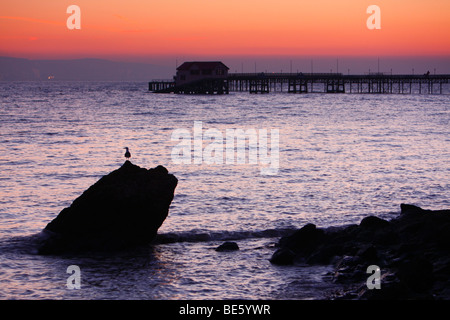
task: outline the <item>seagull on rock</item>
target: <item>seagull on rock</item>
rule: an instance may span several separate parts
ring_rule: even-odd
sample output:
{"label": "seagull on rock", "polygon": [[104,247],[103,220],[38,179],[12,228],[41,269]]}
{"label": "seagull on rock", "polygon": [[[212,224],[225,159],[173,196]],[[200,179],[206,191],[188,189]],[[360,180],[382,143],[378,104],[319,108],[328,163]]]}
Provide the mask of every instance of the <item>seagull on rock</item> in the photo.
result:
{"label": "seagull on rock", "polygon": [[127,150],[126,151],[124,155],[127,160],[131,157],[131,153],[129,152],[129,148],[127,147],[123,148]]}

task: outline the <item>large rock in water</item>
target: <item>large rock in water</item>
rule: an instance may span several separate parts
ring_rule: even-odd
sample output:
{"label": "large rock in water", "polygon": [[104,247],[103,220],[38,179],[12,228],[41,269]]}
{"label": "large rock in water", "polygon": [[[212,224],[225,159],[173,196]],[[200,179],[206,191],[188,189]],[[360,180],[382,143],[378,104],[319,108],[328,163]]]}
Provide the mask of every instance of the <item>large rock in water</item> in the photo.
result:
{"label": "large rock in water", "polygon": [[39,249],[39,254],[55,254],[74,251],[76,252],[90,250],[114,250],[151,242],[156,235],[158,229],[166,219],[178,180],[162,166],[151,169],[140,168],[127,160],[120,168],[103,177],[89,188],[68,207],[62,210],[56,218],[47,225],[43,231],[43,242]]}

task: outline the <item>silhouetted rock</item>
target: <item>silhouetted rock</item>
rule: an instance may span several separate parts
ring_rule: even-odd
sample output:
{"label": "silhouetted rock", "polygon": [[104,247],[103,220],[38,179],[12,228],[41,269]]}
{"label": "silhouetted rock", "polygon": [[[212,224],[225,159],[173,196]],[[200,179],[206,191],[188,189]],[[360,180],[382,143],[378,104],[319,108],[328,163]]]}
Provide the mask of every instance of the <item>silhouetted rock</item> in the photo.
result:
{"label": "silhouetted rock", "polygon": [[361,228],[370,229],[381,229],[386,227],[389,226],[389,222],[378,217],[374,216],[370,216],[363,218],[362,221],[361,220],[360,225]]}
{"label": "silhouetted rock", "polygon": [[62,210],[57,217],[46,226],[43,232],[43,242],[39,250],[39,254],[55,254],[70,251],[99,250],[113,250],[150,242],[156,235],[158,229],[162,224],[167,216],[177,183],[176,177],[168,173],[167,169],[161,166],[151,169],[140,168],[127,160],[120,168],[103,177],[89,188],[68,207]]}
{"label": "silhouetted rock", "polygon": [[278,249],[272,256],[270,260],[271,263],[278,265],[288,265],[293,264],[295,256],[296,256],[295,252],[289,249],[290,248],[283,248],[285,247]]}
{"label": "silhouetted rock", "polygon": [[[450,250],[450,210],[425,210],[414,205],[402,204],[400,215],[389,221],[373,216],[365,217],[359,225],[353,225],[320,229],[308,224],[294,233],[280,239],[279,247],[273,255],[270,261],[275,264],[294,264],[298,262],[313,264],[334,264],[335,270],[333,277],[335,282],[348,285],[349,291],[343,294],[340,298],[379,299],[450,299],[450,293]],[[371,275],[366,273],[369,265],[378,265],[381,270],[381,289],[368,289],[364,282]]]}
{"label": "silhouetted rock", "polygon": [[239,250],[239,247],[236,242],[226,241],[228,242],[225,242],[215,249],[215,250],[219,252],[228,251],[234,251]]}
{"label": "silhouetted rock", "polygon": [[358,251],[357,256],[363,261],[368,263],[369,264],[375,264],[379,263],[379,259],[378,252],[377,248],[373,245],[367,245],[369,246],[363,247]]}

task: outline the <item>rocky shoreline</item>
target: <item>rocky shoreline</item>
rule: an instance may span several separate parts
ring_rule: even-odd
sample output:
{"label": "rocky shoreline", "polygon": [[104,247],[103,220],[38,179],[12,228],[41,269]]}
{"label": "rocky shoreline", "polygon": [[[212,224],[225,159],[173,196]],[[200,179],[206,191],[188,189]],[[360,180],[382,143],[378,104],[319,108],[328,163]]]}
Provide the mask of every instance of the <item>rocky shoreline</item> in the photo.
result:
{"label": "rocky shoreline", "polygon": [[[373,216],[366,217],[359,224],[321,229],[312,224],[308,224],[290,235],[281,238],[270,262],[277,265],[290,265],[298,263],[315,264],[332,264],[334,268],[333,281],[342,285],[347,289],[334,295],[329,299],[361,299],[365,300],[380,299],[386,300],[399,299],[450,299],[450,210],[425,210],[414,205],[402,204],[400,215],[389,221]],[[367,283],[372,274],[368,272],[368,266],[378,266],[380,271],[379,276],[380,289],[369,289]]]}
{"label": "rocky shoreline", "polygon": [[[401,214],[390,221],[374,216],[365,217],[360,223],[340,227],[318,228],[311,223],[281,238],[270,260],[274,265],[291,265],[299,263],[313,265],[334,265],[333,281],[346,289],[336,293],[329,299],[450,299],[450,210],[426,210],[413,205],[401,204]],[[39,254],[60,254],[96,250],[115,250],[152,242],[155,238],[159,228],[167,216],[178,180],[161,166],[151,169],[140,168],[127,160],[120,168],[103,177],[76,199],[45,227],[39,240]],[[236,243],[228,241],[217,247],[216,251],[235,251],[240,249]],[[369,284],[369,279],[375,279],[379,285],[374,287]]]}

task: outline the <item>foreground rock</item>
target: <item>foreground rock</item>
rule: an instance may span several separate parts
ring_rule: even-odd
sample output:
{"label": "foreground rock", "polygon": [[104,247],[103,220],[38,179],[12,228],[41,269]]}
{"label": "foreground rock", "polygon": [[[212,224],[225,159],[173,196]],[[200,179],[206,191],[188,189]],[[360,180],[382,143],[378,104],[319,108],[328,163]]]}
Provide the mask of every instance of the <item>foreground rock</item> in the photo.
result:
{"label": "foreground rock", "polygon": [[236,242],[226,241],[215,249],[215,250],[219,252],[230,251],[235,251],[239,250],[239,247],[237,243]]}
{"label": "foreground rock", "polygon": [[[331,264],[335,265],[334,281],[342,284],[348,288],[333,298],[356,299],[450,299],[450,210],[428,211],[413,205],[401,204],[401,215],[389,221],[373,216],[365,217],[359,225],[353,225],[321,229],[312,224],[308,224],[291,235],[280,239],[278,250],[273,255],[271,259],[272,264],[287,265],[296,263],[319,264]],[[373,273],[367,273],[367,268],[371,265],[378,265],[381,271],[380,289],[369,289],[365,282]]]}
{"label": "foreground rock", "polygon": [[156,235],[158,229],[162,224],[167,216],[177,183],[176,177],[168,173],[167,169],[161,166],[151,169],[140,168],[127,160],[120,168],[103,177],[89,188],[68,207],[62,210],[56,218],[47,225],[42,233],[43,238],[39,250],[39,254],[57,254],[69,251],[102,250],[112,250],[121,249],[131,246],[150,242]]}

